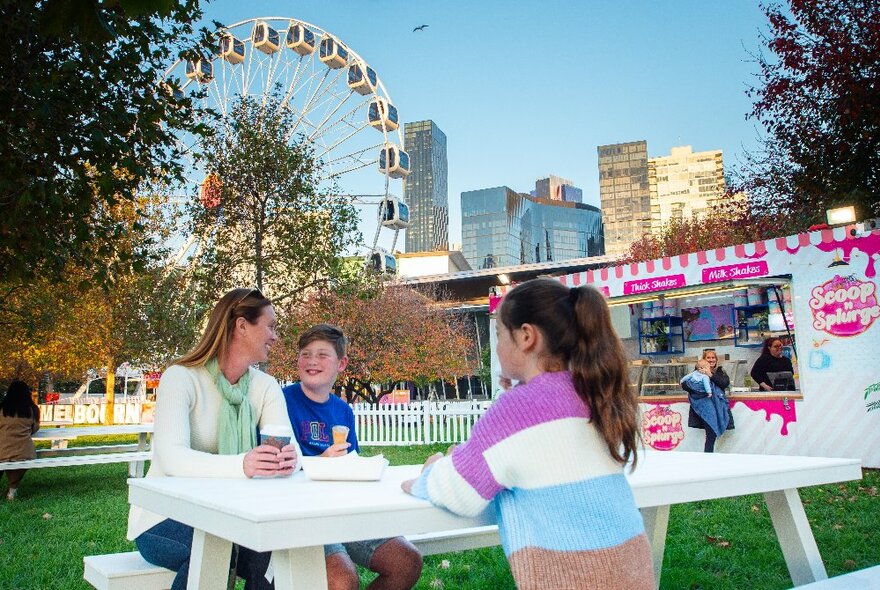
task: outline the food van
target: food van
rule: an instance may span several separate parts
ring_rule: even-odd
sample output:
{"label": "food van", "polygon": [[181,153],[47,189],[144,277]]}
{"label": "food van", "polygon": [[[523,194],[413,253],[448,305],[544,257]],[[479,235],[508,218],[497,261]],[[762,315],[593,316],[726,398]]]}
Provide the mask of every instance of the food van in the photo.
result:
{"label": "food van", "polygon": [[[715,452],[760,453],[861,458],[865,467],[880,467],[880,301],[877,272],[880,262],[880,230],[866,231],[859,225],[823,229],[791,236],[566,275],[559,279],[568,286],[593,285],[608,298],[614,324],[632,362],[632,381],[640,395],[644,444],[650,449],[701,451],[705,432],[687,426],[689,403],[678,381],[707,347],[715,350],[731,379],[730,402],[735,425],[716,441]],[[767,336],[781,339],[794,367],[793,384],[784,391],[760,392],[748,375]],[[498,360],[493,358],[493,381],[498,382]]]}

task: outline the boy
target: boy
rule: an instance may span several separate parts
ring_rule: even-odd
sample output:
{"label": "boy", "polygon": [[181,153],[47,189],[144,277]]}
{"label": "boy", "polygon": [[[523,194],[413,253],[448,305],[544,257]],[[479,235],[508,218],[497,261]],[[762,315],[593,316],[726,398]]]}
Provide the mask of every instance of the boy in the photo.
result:
{"label": "boy", "polygon": [[[331,392],[338,374],[347,367],[347,339],[341,330],[328,324],[319,324],[308,329],[299,338],[298,369],[301,381],[282,389],[295,435],[304,456],[338,457],[359,449],[355,429],[353,412],[348,404]],[[402,536],[389,539],[379,539],[324,546],[329,588],[357,589],[360,585],[355,563],[380,574],[367,588],[374,589],[409,589],[417,583],[422,569],[422,558],[417,549]],[[349,427],[347,442],[334,443],[331,430],[336,424]]]}

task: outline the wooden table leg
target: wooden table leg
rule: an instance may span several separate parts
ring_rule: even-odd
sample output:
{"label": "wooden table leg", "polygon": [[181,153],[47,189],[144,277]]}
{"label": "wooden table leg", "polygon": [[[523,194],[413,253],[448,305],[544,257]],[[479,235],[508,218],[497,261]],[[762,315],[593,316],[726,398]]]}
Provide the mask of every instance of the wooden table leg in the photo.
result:
{"label": "wooden table leg", "polygon": [[228,580],[229,571],[232,552],[232,542],[212,535],[197,529],[194,532],[187,586],[190,590],[214,590],[225,588]]}
{"label": "wooden table leg", "polygon": [[643,519],[645,525],[646,533],[651,544],[654,570],[655,583],[655,587],[659,589],[665,548],[665,541],[667,532],[670,508],[669,504],[659,506],[644,508],[640,509]]}
{"label": "wooden table leg", "polygon": [[828,578],[827,574],[798,493],[797,489],[780,490],[763,494],[794,586],[797,586]]}
{"label": "wooden table leg", "polygon": [[308,547],[273,552],[273,559],[274,581],[276,590],[314,590],[327,588],[327,577],[325,559],[323,546]]}

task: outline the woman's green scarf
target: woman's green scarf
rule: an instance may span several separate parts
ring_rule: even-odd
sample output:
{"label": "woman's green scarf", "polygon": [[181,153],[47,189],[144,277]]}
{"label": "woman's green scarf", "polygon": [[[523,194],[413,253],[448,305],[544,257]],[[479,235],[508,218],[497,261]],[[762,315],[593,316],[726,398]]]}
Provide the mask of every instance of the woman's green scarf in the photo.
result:
{"label": "woman's green scarf", "polygon": [[235,385],[230,384],[219,368],[217,360],[213,358],[204,365],[213,378],[222,397],[219,419],[218,438],[218,453],[222,455],[233,455],[249,451],[256,446],[256,422],[253,416],[252,408],[247,396],[250,382],[250,371],[246,371]]}

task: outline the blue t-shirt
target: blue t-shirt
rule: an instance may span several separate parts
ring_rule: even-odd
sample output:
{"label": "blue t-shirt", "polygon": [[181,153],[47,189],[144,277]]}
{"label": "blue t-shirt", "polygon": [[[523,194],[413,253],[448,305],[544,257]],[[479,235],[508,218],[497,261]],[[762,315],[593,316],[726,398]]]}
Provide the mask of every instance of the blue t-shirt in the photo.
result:
{"label": "blue t-shirt", "polygon": [[355,428],[353,411],[347,403],[332,393],[326,402],[318,403],[308,398],[302,390],[301,384],[297,382],[282,389],[291,423],[297,440],[304,456],[315,456],[320,455],[333,444],[331,428],[335,425],[349,426],[347,442],[351,445],[347,451],[359,451]]}

